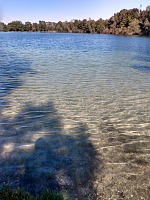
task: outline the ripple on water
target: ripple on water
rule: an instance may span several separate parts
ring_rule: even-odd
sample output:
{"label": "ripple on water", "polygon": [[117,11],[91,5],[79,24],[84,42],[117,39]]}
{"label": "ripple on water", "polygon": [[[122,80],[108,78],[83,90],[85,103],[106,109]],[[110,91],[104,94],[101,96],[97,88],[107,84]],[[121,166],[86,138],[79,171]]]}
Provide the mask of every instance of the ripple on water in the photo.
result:
{"label": "ripple on water", "polygon": [[[14,175],[16,172],[20,184],[27,184],[27,178],[30,184],[37,183],[36,172],[44,183],[65,189],[69,187],[74,190],[82,196],[81,191],[77,191],[82,184],[84,189],[89,187],[85,180],[89,179],[94,182],[94,171],[91,162],[97,170],[95,151],[99,154],[105,165],[105,175],[102,180],[103,185],[99,183],[100,189],[108,186],[112,180],[116,180],[112,183],[112,192],[116,189],[115,182],[120,185],[117,175],[126,183],[127,180],[132,179],[131,175],[138,176],[142,186],[143,182],[141,171],[148,172],[147,166],[149,153],[150,121],[150,99],[149,54],[149,38],[133,37],[120,37],[104,35],[70,34],[57,34],[23,33],[22,35],[18,33],[13,33],[9,34],[1,34],[0,61],[0,153],[2,160],[0,166],[0,170],[4,171],[3,176],[0,180],[0,183],[7,179],[10,183],[15,179]],[[79,171],[73,176],[70,169]],[[42,190],[42,186],[39,183],[38,187]],[[34,173],[31,169],[35,169]]]}

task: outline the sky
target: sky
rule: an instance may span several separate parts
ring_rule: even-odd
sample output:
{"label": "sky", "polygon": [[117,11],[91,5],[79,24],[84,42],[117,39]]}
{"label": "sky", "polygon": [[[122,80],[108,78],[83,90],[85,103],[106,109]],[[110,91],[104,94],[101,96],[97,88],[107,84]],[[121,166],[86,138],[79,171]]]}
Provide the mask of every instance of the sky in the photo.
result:
{"label": "sky", "polygon": [[0,21],[2,21],[6,23],[17,20],[22,21],[23,23],[27,21],[33,22],[37,22],[40,20],[55,22],[62,21],[69,21],[75,19],[87,19],[92,18],[90,19],[98,20],[99,18],[108,19],[115,13],[119,12],[120,10],[126,8],[124,9],[139,8],[141,3],[142,5],[142,9],[145,9],[147,5],[150,5],[150,0],[0,0]]}

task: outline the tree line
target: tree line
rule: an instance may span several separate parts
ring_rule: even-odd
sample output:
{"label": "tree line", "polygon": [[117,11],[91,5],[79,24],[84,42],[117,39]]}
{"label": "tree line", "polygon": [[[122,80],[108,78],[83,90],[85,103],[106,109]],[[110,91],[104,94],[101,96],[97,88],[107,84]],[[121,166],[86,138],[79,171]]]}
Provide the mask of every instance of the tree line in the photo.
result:
{"label": "tree line", "polygon": [[38,23],[34,23],[28,22],[23,23],[20,21],[13,21],[7,24],[0,22],[0,31],[6,32],[9,31],[31,32],[56,32],[63,33],[61,32],[68,33],[99,33],[129,35],[150,35],[150,6],[147,6],[146,10],[142,11],[136,8],[130,9],[131,10],[124,9],[119,12],[114,14],[111,18],[107,20],[103,20],[102,18],[96,21],[89,18],[90,19],[77,20],[77,19],[69,21],[62,22],[60,21],[56,23],[57,22],[51,22],[39,21]]}

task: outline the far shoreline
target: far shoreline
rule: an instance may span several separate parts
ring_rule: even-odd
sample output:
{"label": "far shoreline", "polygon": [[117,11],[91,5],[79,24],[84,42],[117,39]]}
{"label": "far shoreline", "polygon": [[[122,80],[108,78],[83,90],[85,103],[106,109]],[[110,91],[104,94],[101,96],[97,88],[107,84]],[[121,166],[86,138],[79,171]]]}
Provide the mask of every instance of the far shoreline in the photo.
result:
{"label": "far shoreline", "polygon": [[87,33],[71,32],[64,32],[48,31],[0,31],[0,33],[34,33],[49,34],[47,33],[52,34],[79,34],[94,35],[108,35],[119,36],[123,36],[128,37],[126,36],[135,37],[144,37],[149,38],[150,36],[150,35],[146,35],[138,34],[140,35],[134,34],[123,34],[107,33]]}
{"label": "far shoreline", "polygon": [[130,10],[124,9],[120,11],[121,12],[116,13],[109,19],[105,20],[101,18],[97,20],[94,20],[90,18],[81,20],[79,19],[74,19],[70,21],[48,22],[44,21],[40,21],[37,23],[32,23],[28,21],[23,23],[19,20],[13,21],[7,24],[0,22],[0,32],[38,32],[45,33],[43,32],[54,33],[77,33],[98,34],[110,34],[115,35],[136,36],[150,36],[150,6],[147,6],[146,10],[139,10],[138,8],[128,9]]}

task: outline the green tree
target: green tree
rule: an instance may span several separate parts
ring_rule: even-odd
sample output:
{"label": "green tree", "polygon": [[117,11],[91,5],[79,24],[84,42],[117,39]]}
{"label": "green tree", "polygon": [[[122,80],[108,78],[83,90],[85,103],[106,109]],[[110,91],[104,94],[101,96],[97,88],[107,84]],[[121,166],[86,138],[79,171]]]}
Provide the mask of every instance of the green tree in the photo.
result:
{"label": "green tree", "polygon": [[47,29],[46,22],[44,21],[39,21],[38,27],[38,31],[43,32],[47,31]]}
{"label": "green tree", "polygon": [[5,24],[2,22],[0,22],[0,32],[6,32],[7,31],[7,27],[6,24]]}
{"label": "green tree", "polygon": [[56,23],[54,22],[47,22],[46,26],[47,24],[47,30],[48,32],[52,32],[56,30],[55,29]]}
{"label": "green tree", "polygon": [[63,32],[63,25],[61,21],[59,21],[56,25],[56,31],[59,32]]}
{"label": "green tree", "polygon": [[32,26],[32,31],[34,32],[38,31],[38,24],[37,23],[33,23]]}
{"label": "green tree", "polygon": [[150,23],[148,19],[146,18],[144,22],[144,34],[146,35],[150,35]]}
{"label": "green tree", "polygon": [[140,25],[139,20],[135,18],[135,20],[134,18],[130,24],[129,23],[129,28],[133,36],[134,35],[139,35],[141,31],[140,29]]}
{"label": "green tree", "polygon": [[24,29],[24,31],[32,31],[32,26],[31,22],[25,22]]}
{"label": "green tree", "polygon": [[95,31],[98,33],[103,33],[103,32],[106,27],[105,26],[105,22],[101,17],[97,22],[96,20],[95,27]]}
{"label": "green tree", "polygon": [[21,21],[13,21],[10,23],[8,23],[7,28],[8,31],[24,31],[24,26]]}

